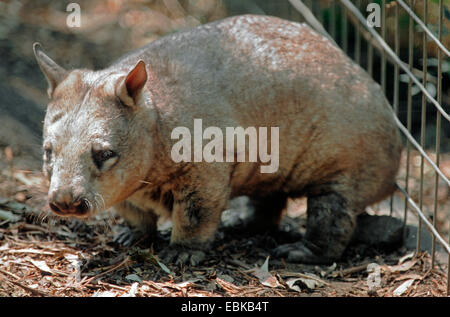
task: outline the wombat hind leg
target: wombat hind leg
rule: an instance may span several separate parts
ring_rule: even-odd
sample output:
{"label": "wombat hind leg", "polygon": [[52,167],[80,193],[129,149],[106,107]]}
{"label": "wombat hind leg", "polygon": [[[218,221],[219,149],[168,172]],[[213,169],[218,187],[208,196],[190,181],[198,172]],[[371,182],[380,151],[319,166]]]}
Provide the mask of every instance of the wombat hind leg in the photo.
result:
{"label": "wombat hind leg", "polygon": [[311,263],[329,263],[337,260],[341,257],[352,237],[355,227],[355,220],[356,216],[352,210],[348,209],[346,201],[342,196],[336,193],[331,193],[324,195],[308,197],[307,220],[307,230],[304,240],[295,243],[278,246],[274,251],[275,256],[280,257],[286,257],[288,261],[294,262]]}

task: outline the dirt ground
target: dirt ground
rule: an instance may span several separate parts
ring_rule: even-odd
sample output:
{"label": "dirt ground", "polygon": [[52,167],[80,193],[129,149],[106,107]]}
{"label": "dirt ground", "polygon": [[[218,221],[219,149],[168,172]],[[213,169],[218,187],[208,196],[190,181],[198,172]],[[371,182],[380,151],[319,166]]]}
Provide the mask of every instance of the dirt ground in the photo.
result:
{"label": "dirt ground", "polygon": [[[117,234],[127,228],[123,220],[109,213],[102,214],[85,222],[56,218],[49,213],[46,202],[46,182],[40,172],[15,169],[11,163],[7,164],[7,155],[3,154],[3,170],[0,181],[0,296],[68,296],[73,297],[96,296],[150,296],[154,297],[189,296],[195,297],[232,296],[272,297],[313,296],[349,297],[362,296],[446,296],[446,264],[437,256],[437,265],[432,270],[430,254],[425,251],[417,254],[403,246],[388,249],[356,243],[349,247],[342,261],[329,266],[319,266],[290,263],[270,256],[272,250],[277,244],[289,242],[304,230],[305,216],[305,200],[291,202],[279,233],[251,236],[240,230],[238,213],[226,212],[216,240],[202,263],[197,266],[163,263],[158,257],[159,252],[169,245],[169,230],[167,224],[161,224],[157,239],[151,243],[143,237],[126,246],[113,241]],[[448,193],[443,193],[445,199],[440,201],[448,206]],[[375,207],[370,210],[376,214],[381,212],[382,207]],[[450,163],[449,156],[444,156],[444,165]],[[412,176],[414,186],[414,168]]]}

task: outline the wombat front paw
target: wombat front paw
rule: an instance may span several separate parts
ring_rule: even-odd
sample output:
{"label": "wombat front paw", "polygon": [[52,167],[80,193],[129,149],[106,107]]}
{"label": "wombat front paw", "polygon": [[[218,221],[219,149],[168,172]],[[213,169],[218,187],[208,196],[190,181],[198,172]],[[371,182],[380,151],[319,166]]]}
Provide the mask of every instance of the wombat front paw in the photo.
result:
{"label": "wombat front paw", "polygon": [[301,263],[312,264],[322,264],[329,263],[333,261],[333,259],[327,257],[314,254],[305,244],[304,242],[297,242],[293,243],[281,245],[275,248],[272,252],[275,257],[281,258],[285,258],[289,262]]}
{"label": "wombat front paw", "polygon": [[174,245],[162,250],[159,256],[162,260],[167,263],[174,263],[179,266],[184,265],[198,266],[206,257],[206,253],[200,250],[190,249],[182,246]]}

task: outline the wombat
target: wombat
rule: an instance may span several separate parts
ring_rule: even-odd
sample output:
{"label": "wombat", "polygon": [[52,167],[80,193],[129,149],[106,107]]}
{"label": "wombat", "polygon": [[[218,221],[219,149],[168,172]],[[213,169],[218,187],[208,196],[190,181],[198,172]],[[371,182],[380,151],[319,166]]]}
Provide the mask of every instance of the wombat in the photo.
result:
{"label": "wombat", "polygon": [[[213,239],[223,211],[231,198],[243,195],[249,196],[255,207],[254,224],[259,230],[270,230],[278,225],[288,198],[307,197],[307,231],[301,241],[276,247],[274,254],[292,261],[308,263],[328,263],[341,257],[355,229],[356,218],[366,207],[383,199],[393,192],[401,153],[401,141],[390,106],[378,84],[336,46],[306,25],[266,16],[245,15],[232,17],[166,36],[122,57],[106,69],[95,71],[84,69],[65,70],[46,55],[36,42],[34,48],[35,56],[48,82],[49,103],[44,124],[44,171],[50,182],[48,197],[50,209],[58,215],[85,218],[113,206],[130,224],[154,231],[159,216],[171,217],[173,225],[169,250],[180,254],[206,248]],[[179,147],[181,135],[173,131],[191,131],[195,143],[219,135],[210,132],[231,127],[245,129],[244,140],[222,150],[216,145],[212,160],[198,159],[198,150],[193,151],[194,160],[188,149]],[[272,132],[265,137],[273,159],[278,155],[279,161],[267,167],[267,157],[254,157],[255,144],[245,143],[251,132],[264,127]],[[203,127],[214,127],[207,133],[192,132],[198,119]],[[242,160],[242,142],[249,157]],[[233,161],[224,159],[234,149]]]}

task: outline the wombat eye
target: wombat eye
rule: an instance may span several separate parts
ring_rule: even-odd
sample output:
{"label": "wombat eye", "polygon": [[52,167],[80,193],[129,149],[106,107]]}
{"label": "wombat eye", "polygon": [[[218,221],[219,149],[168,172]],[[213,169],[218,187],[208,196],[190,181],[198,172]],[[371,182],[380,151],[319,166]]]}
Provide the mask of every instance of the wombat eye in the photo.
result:
{"label": "wombat eye", "polygon": [[114,151],[110,150],[93,150],[92,153],[92,157],[95,164],[99,170],[104,169],[106,169],[113,166],[118,159],[118,156]]}

